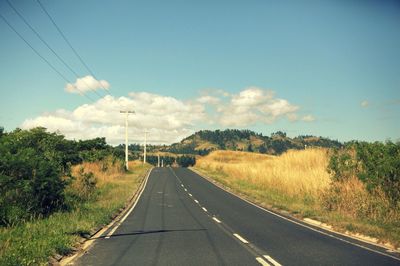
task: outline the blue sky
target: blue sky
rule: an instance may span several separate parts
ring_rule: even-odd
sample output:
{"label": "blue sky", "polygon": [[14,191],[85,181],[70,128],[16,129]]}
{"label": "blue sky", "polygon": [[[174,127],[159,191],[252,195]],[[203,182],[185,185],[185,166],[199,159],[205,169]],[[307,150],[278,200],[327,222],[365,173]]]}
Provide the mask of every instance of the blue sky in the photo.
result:
{"label": "blue sky", "polygon": [[[19,127],[27,128],[42,125],[52,130],[57,130],[71,138],[86,138],[103,135],[113,144],[123,139],[123,119],[116,109],[128,108],[137,110],[137,115],[131,117],[131,131],[137,140],[143,127],[149,128],[154,141],[171,142],[200,129],[248,128],[267,135],[278,130],[286,131],[291,137],[301,134],[321,135],[344,141],[355,139],[372,141],[389,139],[400,140],[400,4],[394,1],[145,1],[58,1],[40,0],[75,48],[99,79],[110,85],[108,99],[101,98],[91,91],[86,92],[96,103],[77,93],[70,93],[65,90],[67,84],[47,65],[0,19],[0,125],[9,130]],[[74,55],[35,0],[12,1],[14,6],[68,64],[83,78],[89,74]],[[4,0],[0,0],[0,13],[48,60],[74,84],[77,80],[37,38]],[[94,91],[101,87],[93,85]]]}

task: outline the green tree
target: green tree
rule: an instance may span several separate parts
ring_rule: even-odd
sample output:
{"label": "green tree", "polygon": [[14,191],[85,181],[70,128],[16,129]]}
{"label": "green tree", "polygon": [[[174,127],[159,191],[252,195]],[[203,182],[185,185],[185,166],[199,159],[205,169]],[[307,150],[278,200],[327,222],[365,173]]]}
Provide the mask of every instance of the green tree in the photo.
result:
{"label": "green tree", "polygon": [[49,139],[59,139],[53,134],[46,133],[42,128],[26,131],[18,129],[0,138],[0,180],[0,223],[6,225],[12,224],[42,215],[47,215],[54,211],[64,206],[64,196],[63,191],[66,183],[61,179],[64,170],[62,156],[52,149],[53,146],[49,144]]}

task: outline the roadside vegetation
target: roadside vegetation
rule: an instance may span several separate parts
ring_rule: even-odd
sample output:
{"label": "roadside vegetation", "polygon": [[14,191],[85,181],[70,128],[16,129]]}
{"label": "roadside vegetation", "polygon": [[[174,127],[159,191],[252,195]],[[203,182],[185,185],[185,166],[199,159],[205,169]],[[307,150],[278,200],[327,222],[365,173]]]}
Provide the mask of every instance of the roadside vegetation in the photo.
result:
{"label": "roadside vegetation", "polygon": [[1,132],[0,137],[0,265],[47,265],[49,258],[56,254],[64,255],[73,251],[78,240],[89,236],[97,228],[111,221],[112,217],[124,206],[137,188],[145,173],[151,167],[140,162],[130,162],[131,172],[125,172],[122,161],[114,149],[106,144],[103,138],[84,141],[71,141],[56,133],[48,133],[42,127],[26,131],[18,129],[9,133]]}
{"label": "roadside vegetation", "polygon": [[331,149],[317,148],[301,150],[290,150],[279,156],[274,156],[244,152],[224,151],[215,151],[204,157],[197,160],[195,168],[235,192],[262,206],[287,211],[300,218],[313,218],[331,225],[339,231],[350,231],[365,234],[393,244],[398,247],[400,243],[400,145],[389,142],[379,143],[351,142],[338,149]]}

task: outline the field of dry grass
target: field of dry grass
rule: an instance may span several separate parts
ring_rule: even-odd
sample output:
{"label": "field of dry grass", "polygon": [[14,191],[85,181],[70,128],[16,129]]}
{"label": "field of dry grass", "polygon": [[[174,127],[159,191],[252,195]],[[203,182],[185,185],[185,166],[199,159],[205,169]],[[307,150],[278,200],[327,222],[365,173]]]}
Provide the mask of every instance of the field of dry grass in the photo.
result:
{"label": "field of dry grass", "polygon": [[[85,173],[89,173],[89,172],[93,173],[98,180],[100,185],[111,182],[116,180],[124,174],[124,166],[119,161],[115,161],[111,158],[107,158],[100,162],[84,162],[81,164],[72,167],[71,171],[73,176],[79,176],[79,172],[82,171]],[[130,166],[137,163],[137,161],[130,161]]]}
{"label": "field of dry grass", "polygon": [[400,230],[398,223],[399,214],[396,210],[384,216],[377,212],[387,208],[388,201],[379,195],[372,196],[368,193],[364,184],[356,178],[351,179],[341,183],[332,182],[330,175],[327,171],[330,156],[329,149],[307,149],[305,150],[291,150],[279,156],[274,156],[254,153],[231,151],[215,151],[204,157],[198,159],[194,168],[235,192],[264,207],[288,211],[299,218],[310,217],[330,224],[341,231],[350,231],[359,232],[376,237],[384,241],[389,241],[396,245],[400,245]]}
{"label": "field of dry grass", "polygon": [[328,151],[324,149],[309,149],[301,151],[290,151],[280,156],[275,156],[244,152],[228,151],[216,151],[205,157],[198,159],[196,166],[197,168],[213,172],[223,172],[230,176],[224,182],[234,182],[256,186],[260,190],[273,190],[277,193],[281,193],[291,197],[307,197],[318,198],[329,185],[330,181],[330,177],[326,170],[328,162]]}

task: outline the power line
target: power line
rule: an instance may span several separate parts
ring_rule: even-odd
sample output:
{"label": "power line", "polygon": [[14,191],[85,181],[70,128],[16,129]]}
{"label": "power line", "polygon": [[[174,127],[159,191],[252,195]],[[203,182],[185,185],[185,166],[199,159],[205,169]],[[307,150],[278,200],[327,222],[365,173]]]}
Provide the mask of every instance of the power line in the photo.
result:
{"label": "power line", "polygon": [[[31,25],[17,9],[13,6],[9,0],[5,0],[8,4],[20,18],[31,30],[42,42],[64,65],[66,67],[75,75],[77,79],[79,79],[79,75],[59,56],[55,50],[51,48],[51,47],[42,37]],[[83,79],[83,81],[89,90],[93,90],[101,99],[103,96],[99,94],[96,90],[92,89],[91,88]],[[78,87],[76,86],[75,86],[76,88]]]}
{"label": "power line", "polygon": [[[52,69],[65,81],[72,84],[63,74],[59,71],[44,57],[22,36],[8,21],[0,12],[0,16],[7,25],[24,41],[35,53],[37,55]],[[74,86],[79,92],[93,102],[95,102],[92,98],[87,95],[82,91],[78,88],[75,86]]]}
{"label": "power line", "polygon": [[[62,31],[58,26],[55,21],[40,1],[41,0],[37,0],[38,3],[43,11],[47,16],[55,27],[64,40],[68,45],[79,60],[89,73],[97,80],[99,80],[98,79],[94,73],[84,61],[82,57],[80,56],[76,50],[72,45],[68,39]],[[103,90],[107,91],[107,90],[99,81],[99,84]]]}

